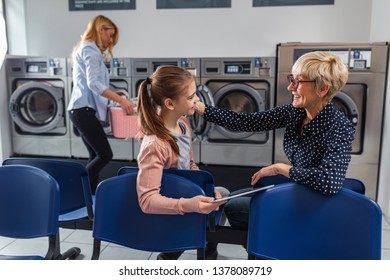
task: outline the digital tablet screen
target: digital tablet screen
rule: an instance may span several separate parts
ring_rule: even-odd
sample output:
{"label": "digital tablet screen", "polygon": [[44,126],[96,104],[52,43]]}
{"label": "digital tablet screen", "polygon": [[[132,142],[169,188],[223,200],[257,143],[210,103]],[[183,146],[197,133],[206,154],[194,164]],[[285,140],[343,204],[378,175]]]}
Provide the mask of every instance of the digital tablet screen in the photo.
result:
{"label": "digital tablet screen", "polygon": [[238,197],[243,196],[260,191],[266,190],[271,188],[275,186],[274,185],[271,185],[267,186],[250,190],[242,193],[236,194],[231,196],[227,196],[213,201],[210,203],[215,203],[227,200]]}

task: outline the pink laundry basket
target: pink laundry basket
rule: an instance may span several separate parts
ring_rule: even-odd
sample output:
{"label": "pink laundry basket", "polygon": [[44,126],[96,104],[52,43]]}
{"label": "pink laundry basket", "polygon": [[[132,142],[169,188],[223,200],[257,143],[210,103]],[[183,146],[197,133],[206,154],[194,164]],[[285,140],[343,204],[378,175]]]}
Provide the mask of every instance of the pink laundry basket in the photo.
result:
{"label": "pink laundry basket", "polygon": [[119,107],[109,107],[109,117],[111,129],[113,136],[117,138],[136,138],[138,131],[138,126],[137,115],[127,115],[123,109]]}

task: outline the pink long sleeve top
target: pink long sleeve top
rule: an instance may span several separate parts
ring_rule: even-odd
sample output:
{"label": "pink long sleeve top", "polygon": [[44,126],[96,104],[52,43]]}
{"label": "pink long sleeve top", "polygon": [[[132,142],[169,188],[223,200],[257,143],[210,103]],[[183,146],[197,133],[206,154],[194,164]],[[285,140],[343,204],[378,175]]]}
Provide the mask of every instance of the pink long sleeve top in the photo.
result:
{"label": "pink long sleeve top", "polygon": [[[179,157],[174,152],[168,142],[160,139],[154,135],[150,135],[143,138],[140,151],[138,157],[138,163],[139,171],[137,181],[137,189],[139,202],[142,212],[154,214],[183,214],[189,212],[199,212],[198,203],[191,204],[188,199],[182,198],[178,199],[170,198],[161,195],[160,191],[163,169],[174,168],[178,168]],[[190,145],[190,169],[198,170],[198,166],[193,161],[192,145]],[[191,129],[189,125],[188,120],[183,117],[179,120],[185,125],[186,129],[191,137]]]}

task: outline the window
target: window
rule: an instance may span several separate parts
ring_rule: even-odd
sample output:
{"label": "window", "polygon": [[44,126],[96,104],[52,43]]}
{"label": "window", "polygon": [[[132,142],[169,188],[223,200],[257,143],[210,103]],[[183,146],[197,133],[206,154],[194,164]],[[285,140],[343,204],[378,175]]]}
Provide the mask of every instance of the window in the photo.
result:
{"label": "window", "polygon": [[0,65],[4,64],[3,63],[4,58],[7,52],[7,44],[6,29],[4,17],[3,2],[4,1],[0,1]]}

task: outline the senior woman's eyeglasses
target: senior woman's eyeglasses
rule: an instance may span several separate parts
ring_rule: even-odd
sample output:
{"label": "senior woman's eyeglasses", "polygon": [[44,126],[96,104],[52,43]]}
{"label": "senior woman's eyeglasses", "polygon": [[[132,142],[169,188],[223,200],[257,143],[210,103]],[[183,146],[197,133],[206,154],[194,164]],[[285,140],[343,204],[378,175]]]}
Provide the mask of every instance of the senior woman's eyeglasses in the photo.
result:
{"label": "senior woman's eyeglasses", "polygon": [[317,82],[314,80],[301,80],[295,79],[293,75],[291,74],[287,76],[287,80],[289,84],[290,86],[290,84],[295,88],[297,88],[298,87],[300,83],[311,82]]}

